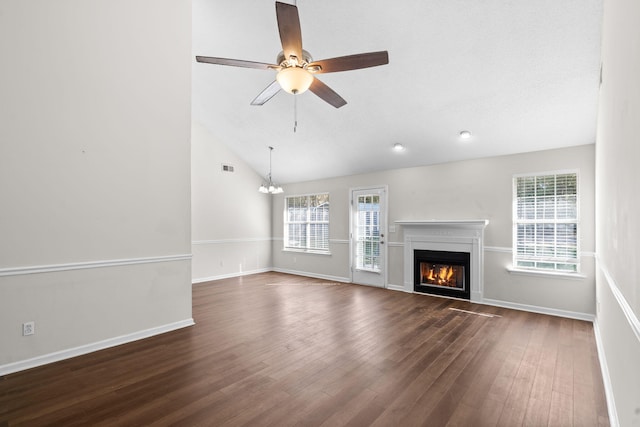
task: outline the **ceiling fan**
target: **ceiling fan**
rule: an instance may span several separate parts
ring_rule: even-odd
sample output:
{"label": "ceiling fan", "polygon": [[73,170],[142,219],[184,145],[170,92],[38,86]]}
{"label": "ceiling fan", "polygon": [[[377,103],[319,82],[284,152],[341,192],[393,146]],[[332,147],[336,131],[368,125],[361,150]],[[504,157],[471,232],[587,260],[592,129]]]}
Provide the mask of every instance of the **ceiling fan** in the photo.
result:
{"label": "ceiling fan", "polygon": [[282,89],[293,94],[300,94],[308,89],[322,99],[336,108],[339,108],[346,104],[345,100],[328,86],[316,78],[315,74],[327,73],[352,70],[388,64],[388,51],[382,51],[357,54],[315,61],[308,52],[302,49],[302,36],[297,6],[276,1],[276,13],[280,37],[283,50],[279,53],[275,64],[214,57],[196,56],[197,62],[248,68],[278,70],[277,78],[259,94],[250,104],[259,106],[265,104]]}

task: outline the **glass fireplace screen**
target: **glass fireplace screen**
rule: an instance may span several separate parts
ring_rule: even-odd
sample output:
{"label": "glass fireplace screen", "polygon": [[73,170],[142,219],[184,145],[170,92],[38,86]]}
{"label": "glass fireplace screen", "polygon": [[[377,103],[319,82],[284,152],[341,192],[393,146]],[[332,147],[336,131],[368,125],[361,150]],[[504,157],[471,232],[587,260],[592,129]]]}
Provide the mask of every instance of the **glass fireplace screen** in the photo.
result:
{"label": "glass fireplace screen", "polygon": [[465,267],[463,265],[420,262],[420,284],[424,285],[437,286],[452,288],[464,289],[464,271]]}

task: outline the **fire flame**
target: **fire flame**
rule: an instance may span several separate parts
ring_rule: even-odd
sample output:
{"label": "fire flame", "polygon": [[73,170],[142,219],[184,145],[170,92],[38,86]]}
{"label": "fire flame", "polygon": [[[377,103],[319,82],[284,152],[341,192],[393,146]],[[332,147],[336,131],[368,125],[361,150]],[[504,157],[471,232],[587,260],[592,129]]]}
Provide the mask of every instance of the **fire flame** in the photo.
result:
{"label": "fire flame", "polygon": [[453,280],[455,273],[453,266],[439,265],[434,265],[428,268],[428,272],[425,277],[426,282],[430,284],[435,284],[437,285],[454,287],[456,286],[455,279]]}

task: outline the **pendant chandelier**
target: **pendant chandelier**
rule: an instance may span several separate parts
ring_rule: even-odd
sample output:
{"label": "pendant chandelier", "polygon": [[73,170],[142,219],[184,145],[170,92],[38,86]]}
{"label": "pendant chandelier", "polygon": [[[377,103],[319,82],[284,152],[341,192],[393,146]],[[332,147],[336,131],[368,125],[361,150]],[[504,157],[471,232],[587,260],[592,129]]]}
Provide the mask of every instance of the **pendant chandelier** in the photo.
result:
{"label": "pendant chandelier", "polygon": [[271,160],[273,148],[272,146],[268,146],[269,150],[270,150],[269,155],[270,160],[269,161],[269,172],[267,176],[267,180],[261,184],[258,190],[259,192],[267,194],[276,194],[283,193],[283,188],[272,181],[272,160]]}

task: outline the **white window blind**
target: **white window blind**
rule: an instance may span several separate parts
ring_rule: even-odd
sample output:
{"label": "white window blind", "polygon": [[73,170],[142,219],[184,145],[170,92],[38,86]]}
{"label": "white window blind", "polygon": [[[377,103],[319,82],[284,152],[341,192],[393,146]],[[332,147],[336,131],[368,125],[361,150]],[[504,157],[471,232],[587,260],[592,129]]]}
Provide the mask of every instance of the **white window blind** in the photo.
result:
{"label": "white window blind", "polygon": [[513,214],[514,258],[514,267],[518,268],[575,272],[579,271],[579,232],[578,227],[579,221],[577,172],[514,176],[514,210]]}
{"label": "white window blind", "polygon": [[284,248],[291,249],[329,252],[329,193],[324,194],[286,197],[285,201]]}

